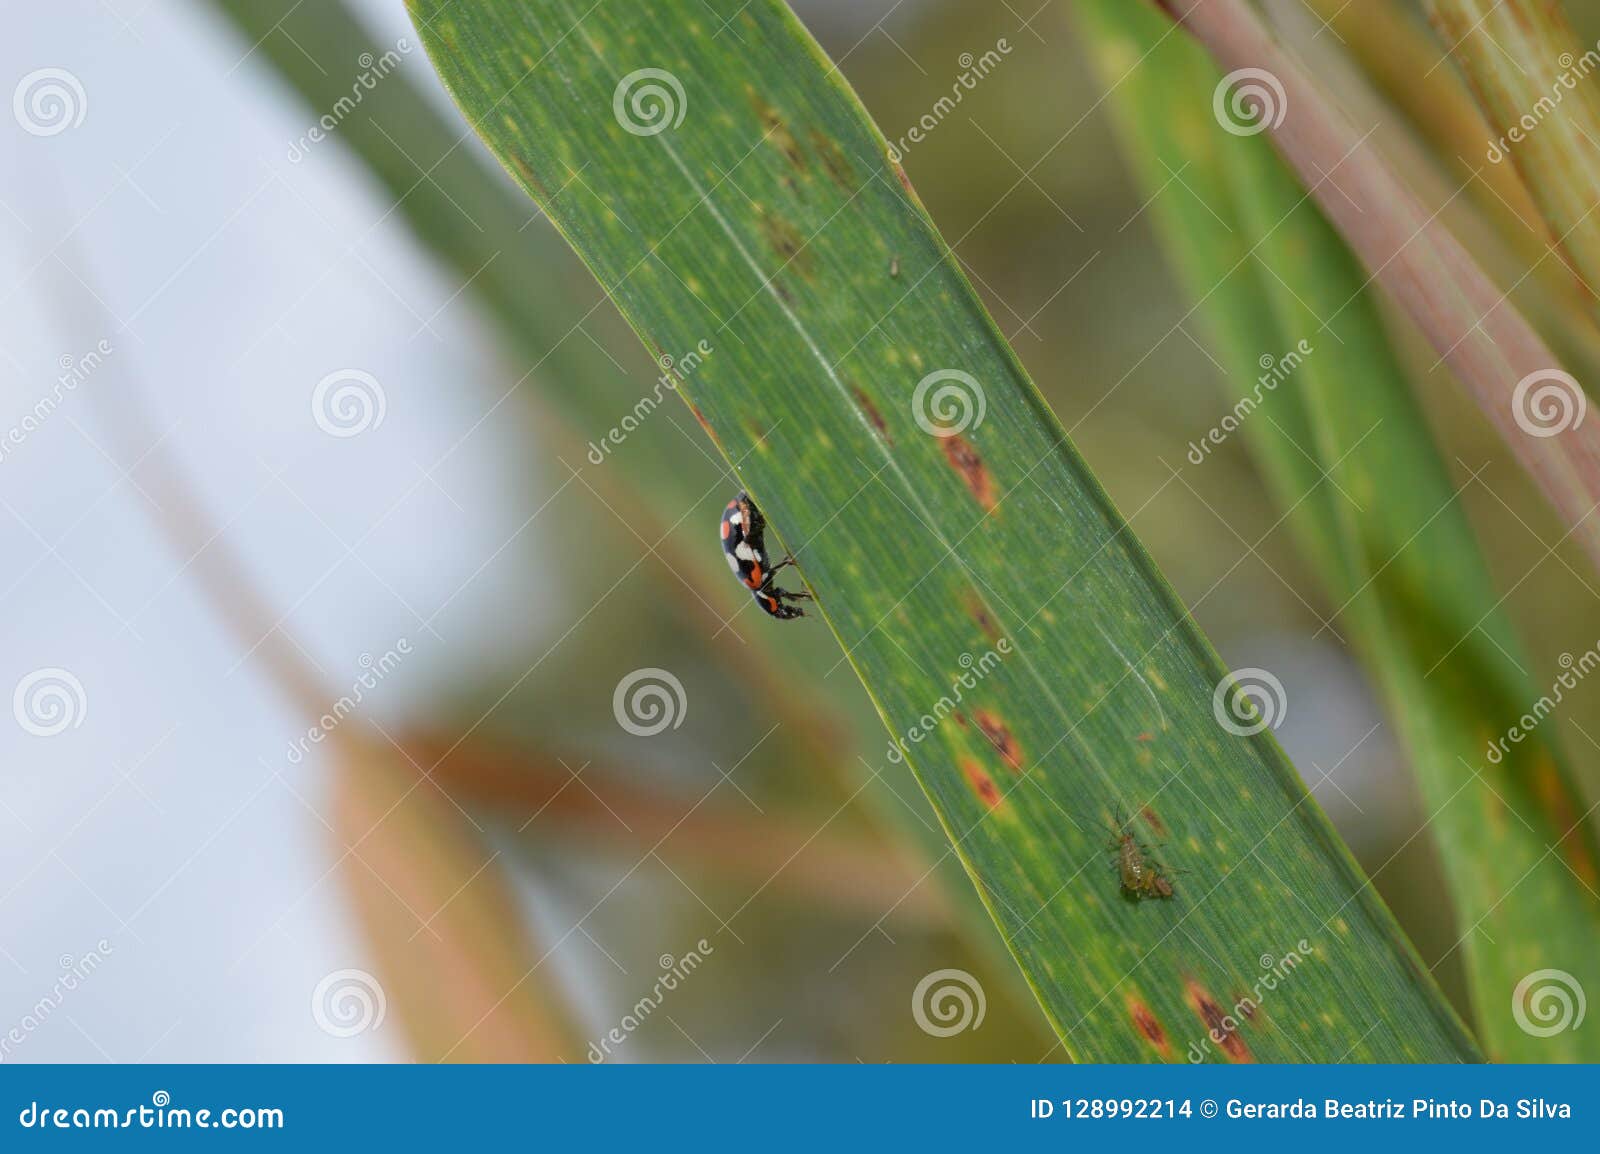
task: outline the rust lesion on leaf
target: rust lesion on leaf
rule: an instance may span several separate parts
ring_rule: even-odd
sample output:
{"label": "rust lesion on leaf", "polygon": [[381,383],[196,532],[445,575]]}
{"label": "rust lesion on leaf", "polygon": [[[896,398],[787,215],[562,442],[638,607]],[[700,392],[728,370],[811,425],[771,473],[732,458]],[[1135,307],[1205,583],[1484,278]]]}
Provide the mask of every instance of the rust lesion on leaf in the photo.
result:
{"label": "rust lesion on leaf", "polygon": [[979,800],[991,811],[999,808],[1003,801],[1002,795],[993,780],[974,759],[963,757],[959,763],[964,777]]}
{"label": "rust lesion on leaf", "polygon": [[814,270],[811,255],[806,249],[805,239],[791,223],[772,212],[768,212],[761,217],[761,229],[769,246],[782,262],[784,269],[791,269],[808,281],[814,280]]}
{"label": "rust lesion on leaf", "polygon": [[975,589],[968,589],[964,599],[967,613],[991,643],[998,642],[1002,636],[999,626],[984,600]]}
{"label": "rust lesion on leaf", "polygon": [[696,403],[689,402],[689,406],[695,418],[705,432],[720,449],[721,446],[720,438],[709,423]]}
{"label": "rust lesion on leaf", "polygon": [[843,151],[835,141],[819,130],[813,128],[808,135],[809,141],[818,155],[824,169],[832,181],[846,192],[854,192],[854,171]]}
{"label": "rust lesion on leaf", "polygon": [[807,162],[798,142],[787,126],[781,114],[751,87],[748,91],[751,104],[762,124],[765,142],[779,151],[790,165],[799,172],[807,169]]}
{"label": "rust lesion on leaf", "polygon": [[1018,743],[1009,728],[999,716],[986,709],[976,709],[973,714],[973,718],[981,731],[1003,760],[1012,771],[1020,773],[1022,769],[1022,759]]}
{"label": "rust lesion on leaf", "polygon": [[988,512],[994,512],[997,506],[994,482],[986,464],[975,448],[961,434],[951,434],[940,438],[942,449],[949,464],[956,470],[971,493]]}
{"label": "rust lesion on leaf", "polygon": [[857,404],[871,425],[888,445],[894,444],[886,421],[874,402],[857,384],[851,384],[851,392]]}
{"label": "rust lesion on leaf", "polygon": [[1171,1057],[1171,1045],[1166,1033],[1160,1022],[1148,1005],[1135,995],[1130,995],[1126,1001],[1128,1012],[1131,1020],[1142,1037],[1164,1057]]}
{"label": "rust lesion on leaf", "polygon": [[1239,1032],[1237,1026],[1209,992],[1196,981],[1190,978],[1185,982],[1188,1000],[1207,1029],[1209,1038],[1218,1045],[1226,1057],[1233,1063],[1253,1063],[1255,1059]]}

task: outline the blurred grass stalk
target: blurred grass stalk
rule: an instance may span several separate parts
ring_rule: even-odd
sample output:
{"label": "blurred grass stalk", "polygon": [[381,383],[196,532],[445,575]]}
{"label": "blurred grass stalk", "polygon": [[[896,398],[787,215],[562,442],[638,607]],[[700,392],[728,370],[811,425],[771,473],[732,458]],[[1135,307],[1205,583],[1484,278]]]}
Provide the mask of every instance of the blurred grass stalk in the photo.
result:
{"label": "blurred grass stalk", "polygon": [[1111,104],[1167,246],[1228,370],[1232,416],[1336,606],[1334,620],[1349,630],[1412,763],[1448,881],[1480,1035],[1492,1057],[1518,1060],[1595,1059],[1594,1032],[1536,1039],[1516,1026],[1510,993],[1525,974],[1541,968],[1563,968],[1594,989],[1600,976],[1592,945],[1600,936],[1594,845],[1569,773],[1541,731],[1489,765],[1485,750],[1541,695],[1520,672],[1518,647],[1449,476],[1392,350],[1363,270],[1264,139],[1225,133],[1210,111],[1221,76],[1197,45],[1172,36],[1154,11],[1117,0],[1078,0],[1103,77],[1116,87]]}
{"label": "blurred grass stalk", "polygon": [[1231,115],[1260,117],[1244,129],[1269,132],[1279,151],[1369,271],[1411,317],[1549,499],[1565,525],[1600,570],[1600,520],[1591,516],[1600,506],[1600,423],[1581,421],[1585,398],[1549,348],[1452,235],[1428,213],[1355,129],[1269,35],[1243,0],[1154,0],[1201,42],[1228,73],[1229,90],[1217,90],[1218,105],[1231,100]]}
{"label": "blurred grass stalk", "polygon": [[1579,42],[1558,4],[1545,0],[1425,0],[1429,16],[1465,72],[1492,127],[1494,138],[1476,142],[1486,159],[1486,171],[1494,171],[1508,159],[1522,177],[1590,306],[1600,306],[1600,214],[1600,101],[1593,72],[1600,70],[1600,53]]}

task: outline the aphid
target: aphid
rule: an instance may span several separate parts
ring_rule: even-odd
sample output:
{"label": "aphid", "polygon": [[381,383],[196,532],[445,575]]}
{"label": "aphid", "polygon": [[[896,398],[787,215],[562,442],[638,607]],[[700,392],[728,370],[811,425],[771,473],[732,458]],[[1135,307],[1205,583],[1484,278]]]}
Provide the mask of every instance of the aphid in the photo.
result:
{"label": "aphid", "polygon": [[1121,826],[1112,828],[1113,841],[1110,848],[1115,857],[1115,868],[1119,874],[1122,892],[1131,900],[1137,901],[1149,898],[1166,899],[1173,897],[1174,889],[1160,864],[1149,855],[1149,849],[1138,842],[1130,828],[1130,823],[1124,822]]}
{"label": "aphid", "polygon": [[768,614],[782,620],[805,616],[803,610],[786,602],[812,598],[808,592],[793,592],[779,588],[772,582],[779,571],[795,563],[792,556],[770,567],[764,547],[765,520],[746,492],[740,492],[723,510],[720,529],[722,544],[730,567],[752,594],[755,601]]}
{"label": "aphid", "polygon": [[898,255],[892,257],[889,270],[889,275],[893,278],[898,278],[900,270],[900,263]]}

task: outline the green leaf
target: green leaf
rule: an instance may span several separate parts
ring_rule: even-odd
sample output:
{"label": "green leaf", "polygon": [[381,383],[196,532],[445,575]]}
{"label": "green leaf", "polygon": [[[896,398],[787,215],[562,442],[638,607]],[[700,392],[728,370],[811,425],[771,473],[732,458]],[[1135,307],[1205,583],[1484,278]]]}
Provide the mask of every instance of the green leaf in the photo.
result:
{"label": "green leaf", "polygon": [[1557,3],[1516,0],[1427,0],[1426,8],[1441,37],[1463,67],[1497,138],[1481,142],[1470,160],[1474,168],[1493,169],[1509,161],[1521,175],[1547,223],[1551,238],[1566,258],[1592,307],[1600,279],[1600,219],[1594,211],[1600,203],[1600,93],[1595,89],[1593,49],[1579,41]]}
{"label": "green leaf", "polygon": [[[1230,689],[1219,661],[1087,469],[977,299],[852,93],[784,6],[768,0],[614,6],[419,0],[410,6],[426,47],[473,127],[562,230],[650,348],[688,348],[715,334],[719,351],[679,387],[790,549],[891,733],[918,735],[905,749],[944,825],[1071,1057],[1181,1060],[1191,1043],[1220,1058],[1443,1060],[1475,1058],[1471,1041],[1268,733],[1239,737],[1218,725],[1212,695]],[[1120,893],[1106,825],[1121,813],[1165,832],[1166,848],[1150,850],[1175,888],[1172,898],[1129,901]],[[957,409],[926,405],[929,388],[961,389],[972,415],[953,436],[932,436],[922,425],[962,423]],[[1254,994],[1259,1008],[1223,1023],[1237,997]]]}
{"label": "green leaf", "polygon": [[1494,1058],[1519,1061],[1595,1060],[1600,1030],[1591,1025],[1541,1038],[1519,1027],[1512,995],[1530,972],[1558,969],[1583,988],[1600,986],[1600,913],[1592,838],[1550,726],[1490,750],[1545,693],[1534,688],[1454,487],[1389,343],[1363,270],[1263,137],[1226,134],[1210,115],[1210,98],[1222,77],[1200,48],[1169,32],[1159,15],[1115,0],[1079,0],[1107,81],[1123,78],[1113,98],[1133,158],[1152,199],[1167,244],[1205,315],[1230,374],[1230,405],[1244,436],[1337,606],[1333,627],[1348,631],[1378,688],[1415,771],[1431,835],[1445,867],[1479,1031]]}

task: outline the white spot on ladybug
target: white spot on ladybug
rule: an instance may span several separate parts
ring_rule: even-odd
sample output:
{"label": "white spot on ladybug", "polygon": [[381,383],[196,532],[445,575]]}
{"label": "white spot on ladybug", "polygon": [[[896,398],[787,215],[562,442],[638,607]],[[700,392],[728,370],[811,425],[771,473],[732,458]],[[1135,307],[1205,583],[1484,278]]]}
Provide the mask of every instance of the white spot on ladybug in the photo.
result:
{"label": "white spot on ladybug", "polygon": [[733,572],[738,573],[740,568],[738,560],[731,553],[724,553],[730,568]]}
{"label": "white spot on ladybug", "polygon": [[753,548],[746,542],[741,542],[735,546],[734,555],[741,560],[752,562],[757,560],[758,556]]}
{"label": "white spot on ladybug", "polygon": [[742,513],[736,510],[729,515],[728,518],[729,523],[736,526],[742,524]]}

